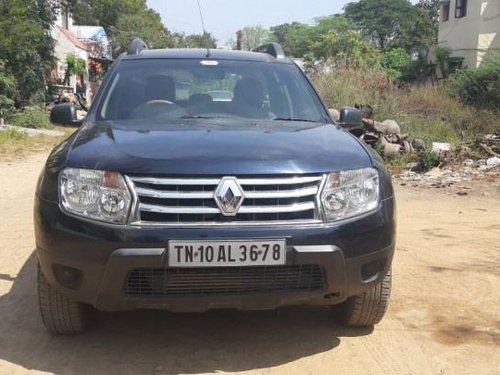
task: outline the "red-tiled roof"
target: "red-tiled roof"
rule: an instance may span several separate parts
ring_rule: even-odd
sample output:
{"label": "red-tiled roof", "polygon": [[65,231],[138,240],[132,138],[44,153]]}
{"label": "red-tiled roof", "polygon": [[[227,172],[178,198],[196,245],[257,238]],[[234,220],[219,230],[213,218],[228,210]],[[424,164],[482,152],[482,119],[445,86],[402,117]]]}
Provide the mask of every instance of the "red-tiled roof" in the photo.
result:
{"label": "red-tiled roof", "polygon": [[88,47],[86,43],[77,38],[78,37],[69,30],[59,26],[57,26],[57,27],[73,45],[77,46],[76,47],[86,51],[88,50]]}

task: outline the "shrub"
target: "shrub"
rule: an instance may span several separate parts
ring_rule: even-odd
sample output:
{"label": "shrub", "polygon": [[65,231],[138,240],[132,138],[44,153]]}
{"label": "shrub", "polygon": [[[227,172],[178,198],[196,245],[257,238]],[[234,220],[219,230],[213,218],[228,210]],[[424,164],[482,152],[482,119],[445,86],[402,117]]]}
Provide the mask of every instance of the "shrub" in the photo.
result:
{"label": "shrub", "polygon": [[397,48],[389,51],[384,54],[382,58],[381,64],[385,71],[392,77],[396,79],[400,79],[402,77],[403,73],[407,67],[411,62],[411,58],[409,54],[402,48]]}
{"label": "shrub", "polygon": [[500,112],[500,53],[493,53],[487,57],[483,63],[479,68],[462,70],[452,75],[450,80],[449,87],[451,95],[456,98],[461,102],[479,108]]}
{"label": "shrub", "polygon": [[33,108],[27,109],[12,116],[9,121],[11,125],[13,125],[28,128],[46,128],[51,125],[48,112],[44,109],[39,107],[35,107]]}

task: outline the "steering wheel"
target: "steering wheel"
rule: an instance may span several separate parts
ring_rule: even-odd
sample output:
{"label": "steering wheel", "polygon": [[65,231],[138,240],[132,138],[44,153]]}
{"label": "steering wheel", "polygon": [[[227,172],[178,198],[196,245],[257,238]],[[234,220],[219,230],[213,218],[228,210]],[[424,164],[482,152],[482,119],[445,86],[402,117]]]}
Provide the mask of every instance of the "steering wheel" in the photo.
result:
{"label": "steering wheel", "polygon": [[184,109],[176,103],[167,100],[159,99],[153,99],[155,100],[150,100],[141,104],[133,110],[131,114],[131,118],[142,119],[146,118],[151,119],[158,118],[162,118],[173,112],[178,111],[182,111],[184,114]]}
{"label": "steering wheel", "polygon": [[150,100],[143,104],[144,105],[157,105],[159,104],[164,105],[162,104],[169,105],[176,105],[176,104],[170,101],[161,99],[152,99],[154,100]]}

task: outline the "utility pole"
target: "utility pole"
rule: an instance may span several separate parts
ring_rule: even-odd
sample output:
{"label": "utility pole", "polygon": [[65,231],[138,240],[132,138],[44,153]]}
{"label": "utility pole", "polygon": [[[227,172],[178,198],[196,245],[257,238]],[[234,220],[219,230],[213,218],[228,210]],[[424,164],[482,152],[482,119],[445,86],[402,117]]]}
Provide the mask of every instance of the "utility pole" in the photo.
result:
{"label": "utility pole", "polygon": [[240,29],[236,34],[237,36],[236,49],[238,50],[242,50],[243,44],[243,33]]}

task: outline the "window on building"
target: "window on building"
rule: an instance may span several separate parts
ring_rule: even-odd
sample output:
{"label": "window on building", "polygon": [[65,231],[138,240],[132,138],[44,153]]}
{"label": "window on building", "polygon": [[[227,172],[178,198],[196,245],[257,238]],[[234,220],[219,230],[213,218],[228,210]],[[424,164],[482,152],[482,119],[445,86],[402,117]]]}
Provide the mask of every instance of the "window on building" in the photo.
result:
{"label": "window on building", "polygon": [[456,0],[455,18],[461,18],[466,17],[467,13],[467,0]]}
{"label": "window on building", "polygon": [[449,21],[450,5],[448,2],[447,4],[443,4],[441,10],[441,20],[442,22],[446,22]]}

